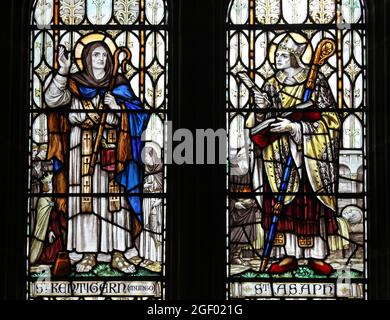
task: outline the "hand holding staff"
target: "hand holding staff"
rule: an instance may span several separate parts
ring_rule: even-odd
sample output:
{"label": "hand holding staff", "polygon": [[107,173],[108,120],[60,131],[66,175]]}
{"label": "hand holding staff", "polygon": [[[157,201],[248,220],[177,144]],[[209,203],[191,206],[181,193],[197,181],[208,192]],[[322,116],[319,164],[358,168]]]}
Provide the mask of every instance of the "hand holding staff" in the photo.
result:
{"label": "hand holding staff", "polygon": [[[110,95],[115,86],[116,79],[118,74],[120,64],[119,61],[120,52],[124,52],[126,56],[123,60],[121,65],[122,69],[122,73],[124,71],[127,64],[131,57],[131,53],[128,48],[122,47],[116,50],[114,56],[114,68],[111,81],[110,80],[109,89]],[[98,132],[95,143],[92,157],[91,162],[89,168],[89,173],[91,176],[93,175],[101,142],[102,139],[107,117],[107,112],[105,112],[101,115]],[[107,109],[106,105],[104,110]]]}

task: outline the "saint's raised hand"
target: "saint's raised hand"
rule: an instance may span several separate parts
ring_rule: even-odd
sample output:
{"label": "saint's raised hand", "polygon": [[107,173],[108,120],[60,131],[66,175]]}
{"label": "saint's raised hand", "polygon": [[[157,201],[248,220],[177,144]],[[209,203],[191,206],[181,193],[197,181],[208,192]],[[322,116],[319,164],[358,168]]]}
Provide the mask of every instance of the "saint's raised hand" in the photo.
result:
{"label": "saint's raised hand", "polygon": [[58,62],[60,69],[59,68],[59,73],[62,75],[67,75],[69,72],[71,64],[71,61],[70,54],[66,52],[65,47],[61,46],[59,49],[58,54]]}

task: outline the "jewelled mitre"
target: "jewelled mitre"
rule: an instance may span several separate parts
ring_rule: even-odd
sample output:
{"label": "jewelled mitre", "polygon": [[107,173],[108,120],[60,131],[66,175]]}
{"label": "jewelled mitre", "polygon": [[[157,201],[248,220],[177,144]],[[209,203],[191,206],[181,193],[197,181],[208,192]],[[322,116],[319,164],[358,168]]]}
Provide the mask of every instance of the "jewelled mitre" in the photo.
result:
{"label": "jewelled mitre", "polygon": [[299,58],[303,55],[306,49],[307,45],[307,43],[299,44],[289,35],[285,35],[287,36],[279,43],[278,50],[283,51],[285,51]]}

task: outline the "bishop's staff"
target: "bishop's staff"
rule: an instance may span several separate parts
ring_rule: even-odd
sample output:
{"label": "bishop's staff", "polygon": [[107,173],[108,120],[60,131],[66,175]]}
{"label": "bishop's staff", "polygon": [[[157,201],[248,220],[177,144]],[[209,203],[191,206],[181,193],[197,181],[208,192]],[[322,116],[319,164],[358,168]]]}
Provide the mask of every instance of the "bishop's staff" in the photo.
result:
{"label": "bishop's staff", "polygon": [[[265,272],[272,249],[277,229],[278,222],[282,211],[293,166],[294,161],[292,156],[290,153],[283,171],[281,185],[278,193],[278,197],[272,211],[272,220],[261,262],[260,271]],[[334,41],[330,39],[323,39],[317,46],[307,81],[303,99],[304,104],[309,102],[312,94],[315,88],[317,77],[318,77],[319,69],[335,52],[336,48]],[[245,73],[241,72],[237,74],[241,80],[250,90],[260,92],[261,94],[261,91]],[[256,141],[252,136],[252,140],[256,143]],[[260,145],[260,147],[264,147],[264,145]]]}

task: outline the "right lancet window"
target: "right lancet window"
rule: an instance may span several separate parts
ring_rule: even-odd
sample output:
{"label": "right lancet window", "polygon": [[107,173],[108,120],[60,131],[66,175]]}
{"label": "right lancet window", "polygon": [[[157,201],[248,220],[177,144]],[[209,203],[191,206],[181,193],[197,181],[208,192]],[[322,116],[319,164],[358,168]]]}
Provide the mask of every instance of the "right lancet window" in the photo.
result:
{"label": "right lancet window", "polygon": [[226,111],[229,141],[227,232],[228,289],[228,299],[365,299],[367,295],[366,279],[367,163],[367,38],[365,5],[363,0],[231,0],[227,17],[227,93]]}

